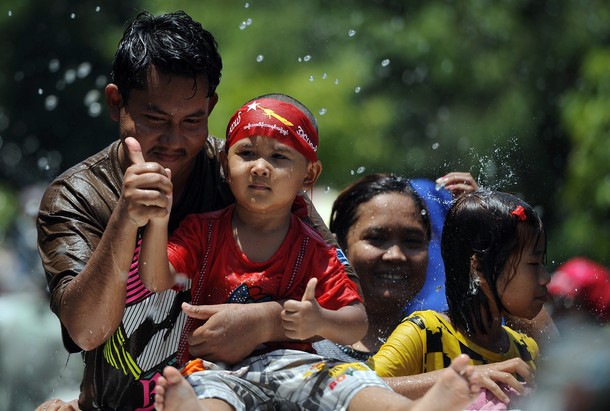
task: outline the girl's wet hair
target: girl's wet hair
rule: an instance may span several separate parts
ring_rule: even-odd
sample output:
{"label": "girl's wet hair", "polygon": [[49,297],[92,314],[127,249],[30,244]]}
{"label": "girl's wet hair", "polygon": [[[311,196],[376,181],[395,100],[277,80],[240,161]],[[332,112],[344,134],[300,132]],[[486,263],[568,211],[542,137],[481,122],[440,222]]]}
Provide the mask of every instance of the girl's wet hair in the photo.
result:
{"label": "girl's wet hair", "polygon": [[222,66],[222,61],[218,51],[218,45],[213,35],[183,11],[173,13],[164,14],[156,17],[147,12],[140,13],[126,29],[115,54],[112,73],[112,82],[117,85],[123,99],[123,104],[127,104],[132,89],[145,90],[147,86],[148,74],[152,65],[165,74],[190,77],[194,80],[193,87],[195,93],[197,85],[197,75],[203,75],[208,83],[208,97],[213,96],[220,81]]}
{"label": "girl's wet hair", "polygon": [[339,245],[343,250],[347,250],[347,235],[350,229],[358,218],[358,209],[360,205],[367,202],[378,195],[395,192],[406,196],[412,198],[416,206],[420,212],[421,220],[426,232],[427,239],[431,239],[431,224],[429,215],[422,199],[412,186],[408,179],[394,174],[377,173],[373,173],[364,176],[343,190],[339,194],[333,204],[331,212],[329,227],[331,232],[335,233]]}
{"label": "girl's wet hair", "polygon": [[[519,256],[526,246],[544,235],[543,225],[538,215],[530,205],[512,194],[480,189],[472,193],[463,195],[455,200],[447,214],[442,234],[441,251],[445,267],[446,286],[445,287],[448,305],[448,314],[452,323],[461,330],[472,330],[472,326],[481,331],[486,329],[485,324],[491,321],[491,307],[497,306],[500,311],[508,312],[501,301],[497,287],[497,281],[508,263],[516,267],[519,261],[512,258]],[[484,292],[477,292],[476,277],[473,284],[472,265],[476,265],[476,271],[485,279],[493,295],[493,301],[489,301]]]}

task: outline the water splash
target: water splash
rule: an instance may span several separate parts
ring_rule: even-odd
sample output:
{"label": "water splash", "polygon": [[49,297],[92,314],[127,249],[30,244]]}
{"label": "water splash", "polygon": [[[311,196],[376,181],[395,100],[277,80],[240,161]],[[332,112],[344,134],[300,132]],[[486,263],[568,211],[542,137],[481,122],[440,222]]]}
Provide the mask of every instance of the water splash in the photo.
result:
{"label": "water splash", "polygon": [[[509,186],[517,184],[517,173],[512,163],[517,159],[523,158],[519,144],[518,138],[512,137],[506,142],[503,147],[498,147],[495,143],[488,154],[480,154],[476,152],[471,147],[470,154],[478,165],[478,177],[479,185],[492,190],[504,190]],[[517,167],[521,168],[517,163]]]}

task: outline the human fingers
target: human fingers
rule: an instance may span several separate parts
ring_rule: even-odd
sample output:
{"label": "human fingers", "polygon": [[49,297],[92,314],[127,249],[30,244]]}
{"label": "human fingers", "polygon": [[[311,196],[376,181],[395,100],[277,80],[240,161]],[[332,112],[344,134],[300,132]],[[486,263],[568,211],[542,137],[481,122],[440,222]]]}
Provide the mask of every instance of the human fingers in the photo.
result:
{"label": "human fingers", "polygon": [[506,378],[512,377],[509,374],[501,372],[494,372],[495,375],[492,376],[490,372],[480,370],[482,366],[475,366],[475,372],[479,377],[479,384],[481,388],[485,388],[501,401],[506,404],[510,403],[510,399],[508,396],[500,386],[499,383]]}
{"label": "human fingers", "polygon": [[317,283],[317,278],[314,277],[309,280],[307,284],[306,289],[304,293],[301,301],[304,302],[312,300],[315,300],[315,291]]}
{"label": "human fingers", "polygon": [[72,400],[68,402],[58,399],[52,399],[45,402],[37,407],[34,411],[80,411],[78,404],[78,400]]}
{"label": "human fingers", "polygon": [[437,186],[443,187],[452,193],[452,195],[457,196],[464,193],[472,192],[478,189],[478,185],[476,181],[469,172],[450,172],[444,176],[437,179],[436,182]]}
{"label": "human fingers", "polygon": [[481,375],[482,381],[482,387],[486,388],[502,401],[508,404],[509,398],[504,390],[509,387],[521,394],[525,393],[526,389],[523,383],[514,376],[519,375],[529,384],[533,384],[533,374],[529,365],[519,358],[514,358],[503,362],[476,366],[477,372]]}
{"label": "human fingers", "polygon": [[123,141],[128,150],[128,155],[133,165],[134,164],[144,164],[145,162],[139,142],[133,137],[128,137]]}
{"label": "human fingers", "polygon": [[184,302],[181,307],[183,311],[188,316],[196,319],[203,320],[207,320],[222,309],[222,305],[194,305]]}

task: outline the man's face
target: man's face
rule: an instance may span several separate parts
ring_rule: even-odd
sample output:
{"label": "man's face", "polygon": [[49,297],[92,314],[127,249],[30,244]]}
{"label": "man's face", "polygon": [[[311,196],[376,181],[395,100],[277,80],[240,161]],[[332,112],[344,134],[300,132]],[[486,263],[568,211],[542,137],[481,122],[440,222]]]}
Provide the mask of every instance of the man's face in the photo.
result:
{"label": "man's face", "polygon": [[208,85],[204,76],[197,77],[196,82],[190,77],[173,76],[159,72],[153,65],[148,76],[148,86],[146,90],[132,90],[127,103],[118,109],[118,118],[120,126],[120,136],[122,140],[130,136],[136,138],[140,144],[144,158],[147,162],[156,162],[172,171],[172,182],[179,185],[184,184],[191,172],[196,154],[204,147],[208,134],[208,117],[217,100],[216,94],[208,99]]}

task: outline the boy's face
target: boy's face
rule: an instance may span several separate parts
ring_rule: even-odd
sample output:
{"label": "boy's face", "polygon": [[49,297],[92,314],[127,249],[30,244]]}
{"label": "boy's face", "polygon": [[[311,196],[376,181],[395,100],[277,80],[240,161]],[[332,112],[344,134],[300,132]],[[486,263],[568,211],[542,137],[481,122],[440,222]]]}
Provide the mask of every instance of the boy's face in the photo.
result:
{"label": "boy's face", "polygon": [[229,148],[226,165],[227,169],[227,180],[235,197],[237,205],[257,212],[269,212],[286,208],[290,209],[295,197],[300,191],[309,187],[312,179],[311,170],[314,166],[304,156],[293,148],[269,137],[255,136],[239,140]]}

